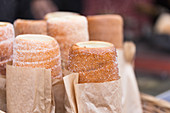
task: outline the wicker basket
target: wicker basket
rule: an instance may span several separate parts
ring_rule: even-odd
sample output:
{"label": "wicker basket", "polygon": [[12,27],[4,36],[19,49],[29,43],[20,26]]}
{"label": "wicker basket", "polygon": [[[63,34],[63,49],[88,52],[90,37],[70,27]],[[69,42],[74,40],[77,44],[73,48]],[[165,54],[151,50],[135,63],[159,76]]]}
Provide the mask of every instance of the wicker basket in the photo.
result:
{"label": "wicker basket", "polygon": [[144,94],[141,94],[141,96],[143,111],[145,113],[170,113],[170,103],[166,101],[159,99],[156,98],[152,96]]}

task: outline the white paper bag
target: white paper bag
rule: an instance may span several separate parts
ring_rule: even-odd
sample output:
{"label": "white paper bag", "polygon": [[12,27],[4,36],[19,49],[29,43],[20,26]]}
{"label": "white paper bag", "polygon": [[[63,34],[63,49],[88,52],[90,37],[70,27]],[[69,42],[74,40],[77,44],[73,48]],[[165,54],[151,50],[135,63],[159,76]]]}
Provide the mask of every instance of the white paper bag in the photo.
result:
{"label": "white paper bag", "polygon": [[[132,46],[135,44],[130,43],[126,43],[126,47],[123,51],[123,49],[118,49],[117,51],[118,55],[118,59],[119,71],[121,78],[122,96],[123,112],[121,113],[143,113],[141,104],[140,95],[136,79],[133,67],[133,60],[135,47],[136,46]],[[125,58],[125,56],[127,57],[129,58]]]}

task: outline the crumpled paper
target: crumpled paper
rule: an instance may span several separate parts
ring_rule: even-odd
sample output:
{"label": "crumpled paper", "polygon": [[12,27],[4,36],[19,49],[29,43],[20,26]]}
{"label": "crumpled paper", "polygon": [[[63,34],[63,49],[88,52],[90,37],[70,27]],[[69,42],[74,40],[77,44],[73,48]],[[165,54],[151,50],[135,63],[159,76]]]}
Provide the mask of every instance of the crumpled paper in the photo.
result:
{"label": "crumpled paper", "polygon": [[55,78],[57,79],[54,78],[52,84],[52,89],[54,94],[55,106],[55,113],[65,113],[64,103],[65,93],[65,89],[63,79],[59,79]]}
{"label": "crumpled paper", "polygon": [[100,83],[89,83],[79,84],[78,81],[78,76],[80,76],[76,73],[73,73],[64,77],[64,82],[66,93],[66,101],[65,103],[66,113],[121,113],[122,110],[121,99],[122,98],[120,88],[120,79],[115,81]]}
{"label": "crumpled paper", "polygon": [[20,67],[12,66],[12,63],[8,63],[10,64],[7,64],[6,83],[7,97],[7,112],[10,113],[55,113],[55,108],[52,101],[52,90],[51,75],[51,71],[50,69],[36,68],[32,68]]}

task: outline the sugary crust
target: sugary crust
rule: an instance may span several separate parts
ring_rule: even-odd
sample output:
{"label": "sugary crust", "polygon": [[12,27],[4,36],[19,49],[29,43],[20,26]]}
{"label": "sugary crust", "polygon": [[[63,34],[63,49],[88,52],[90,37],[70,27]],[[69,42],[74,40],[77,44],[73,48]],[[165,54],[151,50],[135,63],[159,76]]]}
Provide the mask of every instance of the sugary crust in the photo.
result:
{"label": "sugary crust", "polygon": [[2,57],[11,56],[13,53],[13,40],[15,39],[10,38],[12,39],[5,40],[0,42],[0,57]]}
{"label": "sugary crust", "polygon": [[27,67],[38,68],[42,68],[51,69],[52,71],[52,77],[61,77],[62,73],[61,68],[61,59],[59,46],[56,40],[49,36],[41,35],[20,35],[15,38],[14,46],[13,65],[16,66]]}
{"label": "sugary crust", "polygon": [[52,12],[45,15],[44,19],[47,20],[53,18],[66,16],[73,15],[80,15],[78,13],[72,12],[64,12],[61,11],[57,12]]}
{"label": "sugary crust", "polygon": [[60,57],[57,57],[49,60],[36,62],[27,62],[15,61],[17,60],[13,59],[13,65],[16,66],[26,67],[39,68],[44,68],[48,69],[56,65],[60,65],[61,64],[60,61]]}
{"label": "sugary crust", "polygon": [[[117,80],[119,77],[118,66],[117,59],[117,55],[115,47],[110,43],[109,42],[110,46],[106,47],[91,48],[83,47],[78,46],[78,43],[72,46],[70,50],[68,65],[67,69],[70,71],[74,72],[78,72],[80,74],[79,78],[79,82],[82,83],[93,83],[110,81]],[[95,41],[92,42],[96,43],[95,42]],[[89,43],[91,42],[90,40]],[[105,41],[104,43],[106,43]]]}
{"label": "sugary crust", "polygon": [[64,17],[49,19],[47,22],[48,27],[47,28],[48,35],[54,37],[58,42],[60,46],[62,60],[65,61],[69,60],[68,59],[69,50],[72,45],[73,44],[79,42],[88,41],[89,39],[88,33],[87,20],[84,16],[66,16]]}
{"label": "sugary crust", "polygon": [[22,34],[42,34],[46,35],[47,33],[47,25],[46,21],[42,20],[31,20],[17,19],[14,23],[15,32],[16,36]]}
{"label": "sugary crust", "polygon": [[61,65],[56,65],[50,69],[52,70],[51,73],[52,77],[61,78],[62,78],[62,70]]}
{"label": "sugary crust", "polygon": [[13,60],[13,64],[14,66],[27,67],[38,68],[42,68],[51,69],[51,76],[54,77],[61,78],[62,77],[61,74],[62,76],[61,62],[60,58],[58,58],[52,61],[42,62],[30,62],[32,63],[28,62],[30,63],[26,62],[18,62],[17,60],[17,62]]}
{"label": "sugary crust", "polygon": [[112,44],[110,47],[98,48],[81,48],[76,44],[74,44],[70,50],[68,66],[68,69],[73,71],[74,72],[79,72],[84,71],[82,72],[87,71],[97,69],[109,64],[110,63],[114,61],[115,63],[117,59],[117,57],[115,48]]}
{"label": "sugary crust", "polygon": [[6,64],[9,60],[10,62],[12,58],[13,48],[13,41],[15,36],[14,31],[13,25],[11,23],[5,22],[0,22],[0,75],[5,75],[6,73]]}
{"label": "sugary crust", "polygon": [[58,47],[55,47],[55,48],[44,50],[37,50],[33,51],[25,50],[26,51],[22,50],[16,50],[13,52],[13,56],[14,56],[16,61],[27,62],[34,62],[43,61],[56,57],[60,57],[60,51]]}
{"label": "sugary crust", "polygon": [[15,36],[14,32],[14,28],[12,24],[7,22],[0,22],[0,42],[8,39],[13,39]]}
{"label": "sugary crust", "polygon": [[116,48],[122,48],[123,46],[123,20],[121,16],[117,15],[96,15],[94,16],[88,16],[87,18],[88,22],[88,26],[90,39],[91,40],[106,41],[114,44]]}
{"label": "sugary crust", "polygon": [[[14,43],[14,49],[17,50],[31,50],[29,51],[36,50],[40,50],[49,49],[57,47],[59,48],[59,46],[56,40],[53,38],[49,36],[41,35],[20,35],[16,37]],[[34,37],[39,37],[40,39],[40,40],[34,40]],[[45,41],[41,40],[41,39],[42,38],[43,38],[50,39]],[[31,38],[33,39],[28,39]],[[26,40],[25,38],[26,36]],[[27,38],[28,37],[30,38]]]}
{"label": "sugary crust", "polygon": [[[110,75],[110,74],[106,76],[106,74],[108,74],[107,70],[106,72],[105,69],[100,69],[102,70],[98,70],[86,72],[80,72],[79,75],[79,83],[100,83],[105,82],[118,80],[120,77],[121,76],[115,76],[115,74]],[[89,79],[90,77],[90,81]]]}

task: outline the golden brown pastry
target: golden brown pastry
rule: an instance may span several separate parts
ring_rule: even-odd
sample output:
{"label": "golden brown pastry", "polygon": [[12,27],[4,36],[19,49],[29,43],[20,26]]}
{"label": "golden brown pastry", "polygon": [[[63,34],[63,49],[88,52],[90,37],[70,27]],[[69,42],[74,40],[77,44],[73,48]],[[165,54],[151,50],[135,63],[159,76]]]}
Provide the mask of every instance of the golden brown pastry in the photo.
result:
{"label": "golden brown pastry", "polygon": [[84,16],[66,16],[62,17],[54,18],[48,20],[47,23],[47,31],[48,35],[54,37],[58,42],[60,46],[62,62],[63,61],[65,65],[66,64],[68,60],[68,58],[69,50],[72,44],[79,42],[88,41],[89,39],[88,33],[87,20]]}
{"label": "golden brown pastry", "polygon": [[46,21],[42,20],[31,20],[17,19],[14,23],[15,33],[17,37],[17,35],[26,34],[42,34],[46,35],[47,33],[47,25]]}
{"label": "golden brown pastry", "polygon": [[80,74],[79,78],[79,82],[82,83],[88,83],[95,82],[93,83],[102,82],[111,81],[119,79],[118,72],[117,55],[116,50],[113,44],[107,42],[95,41],[89,41],[87,42],[80,42],[73,45],[70,50],[68,66],[67,69],[72,72],[77,72]]}
{"label": "golden brown pastry", "polygon": [[0,41],[0,57],[8,57],[12,55],[13,49],[13,45],[14,37],[13,39],[3,40],[5,41]]}
{"label": "golden brown pastry", "polygon": [[61,62],[59,46],[56,40],[53,38],[49,36],[43,35],[30,35],[26,34],[28,35],[21,35],[17,36],[14,42],[13,63],[14,66],[28,67],[37,68],[42,68],[51,69],[52,71],[52,77],[62,78],[61,66]]}
{"label": "golden brown pastry", "polygon": [[0,75],[5,75],[6,73],[6,64],[7,62],[12,60],[13,48],[13,43],[15,35],[14,33],[14,29],[12,24],[7,22],[0,22]]}
{"label": "golden brown pastry", "polygon": [[109,15],[99,15],[89,16],[87,17],[88,23],[89,36],[90,40],[94,40],[103,41],[109,42],[114,44],[116,48],[122,48],[123,46],[123,20],[121,16],[112,14],[113,15],[109,14],[111,15],[107,14]]}
{"label": "golden brown pastry", "polygon": [[7,22],[0,22],[0,42],[6,40],[15,38],[14,37],[14,28],[12,24]]}
{"label": "golden brown pastry", "polygon": [[[19,50],[19,49],[15,51],[14,50],[14,57],[17,58],[15,59],[20,61],[31,62],[42,61],[47,60],[51,58],[58,57],[60,56],[60,52],[58,48],[59,47],[54,47],[54,48],[43,50],[39,50],[31,51],[31,52],[28,50]],[[15,57],[16,54],[17,57]],[[38,58],[36,57],[39,56]]]}

